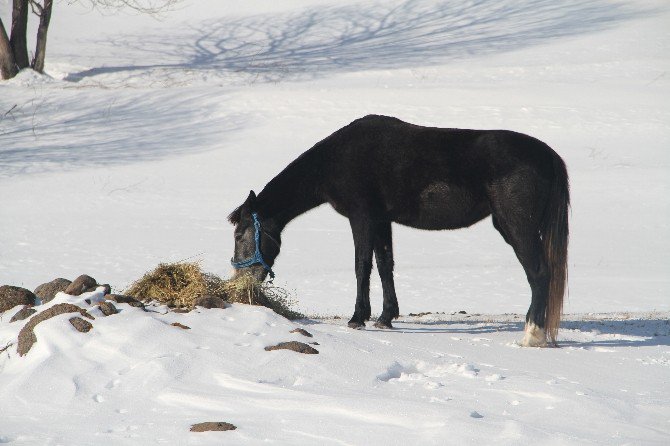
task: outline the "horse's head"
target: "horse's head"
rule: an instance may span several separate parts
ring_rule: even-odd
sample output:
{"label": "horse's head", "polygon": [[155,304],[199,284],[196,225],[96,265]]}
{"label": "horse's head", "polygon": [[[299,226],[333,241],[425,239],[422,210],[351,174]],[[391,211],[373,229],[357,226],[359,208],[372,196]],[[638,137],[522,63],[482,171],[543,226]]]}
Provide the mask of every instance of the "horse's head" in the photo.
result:
{"label": "horse's head", "polygon": [[251,191],[246,201],[228,216],[228,220],[235,225],[234,235],[235,241],[234,254],[231,263],[235,269],[234,278],[242,274],[251,274],[256,280],[263,281],[269,273],[271,278],[275,278],[271,268],[280,250],[281,241],[279,232],[272,222],[264,220],[257,210],[255,193]]}

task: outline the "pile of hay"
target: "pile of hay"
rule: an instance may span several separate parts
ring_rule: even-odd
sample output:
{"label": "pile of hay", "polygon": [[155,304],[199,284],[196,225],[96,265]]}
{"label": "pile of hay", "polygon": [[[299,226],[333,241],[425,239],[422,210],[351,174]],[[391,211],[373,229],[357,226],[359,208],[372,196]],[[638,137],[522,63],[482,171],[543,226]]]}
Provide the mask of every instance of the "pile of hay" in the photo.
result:
{"label": "pile of hay", "polygon": [[124,293],[143,301],[149,301],[154,300],[172,307],[191,309],[195,307],[195,301],[204,296],[214,296],[219,297],[229,302],[264,306],[289,319],[297,319],[305,316],[291,309],[296,303],[287,291],[281,288],[259,282],[250,276],[245,275],[233,280],[224,280],[214,274],[204,273],[198,263],[178,262],[180,263],[162,263],[155,269],[133,283]]}

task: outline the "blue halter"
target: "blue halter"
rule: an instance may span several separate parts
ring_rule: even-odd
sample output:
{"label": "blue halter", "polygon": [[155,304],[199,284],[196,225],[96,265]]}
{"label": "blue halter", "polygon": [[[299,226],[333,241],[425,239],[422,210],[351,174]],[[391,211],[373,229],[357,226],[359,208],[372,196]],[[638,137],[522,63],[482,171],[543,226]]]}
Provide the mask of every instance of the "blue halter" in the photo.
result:
{"label": "blue halter", "polygon": [[248,267],[255,264],[260,264],[267,270],[269,274],[271,279],[274,279],[275,275],[271,268],[264,260],[262,254],[260,250],[260,244],[261,226],[257,213],[252,213],[252,215],[254,222],[255,233],[254,237],[255,241],[255,252],[253,257],[243,261],[235,262],[233,257],[231,260],[231,264],[235,269],[239,269]]}

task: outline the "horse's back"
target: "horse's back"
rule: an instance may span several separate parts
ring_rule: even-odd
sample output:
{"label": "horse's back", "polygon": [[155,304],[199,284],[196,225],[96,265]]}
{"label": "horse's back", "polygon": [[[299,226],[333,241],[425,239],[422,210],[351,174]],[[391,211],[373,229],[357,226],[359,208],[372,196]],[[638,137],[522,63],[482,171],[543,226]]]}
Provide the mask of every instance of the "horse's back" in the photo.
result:
{"label": "horse's back", "polygon": [[508,130],[481,130],[429,127],[407,123],[397,118],[379,115],[369,115],[352,122],[341,130],[348,140],[348,144],[340,146],[337,150],[362,152],[373,157],[374,162],[427,163],[436,167],[425,169],[429,172],[447,168],[451,175],[457,175],[458,171],[470,174],[497,176],[506,174],[508,170],[524,166],[543,168],[550,166],[555,153],[547,144],[529,135]]}
{"label": "horse's back", "polygon": [[426,127],[411,124],[386,116],[370,115],[355,121],[338,131],[322,142],[327,143],[328,177],[331,205],[346,214],[346,206],[377,206],[394,221],[410,226],[427,229],[457,228],[471,225],[490,214],[496,198],[507,187],[549,182],[553,174],[553,158],[557,156],[549,146],[530,136],[506,130],[478,130]]}

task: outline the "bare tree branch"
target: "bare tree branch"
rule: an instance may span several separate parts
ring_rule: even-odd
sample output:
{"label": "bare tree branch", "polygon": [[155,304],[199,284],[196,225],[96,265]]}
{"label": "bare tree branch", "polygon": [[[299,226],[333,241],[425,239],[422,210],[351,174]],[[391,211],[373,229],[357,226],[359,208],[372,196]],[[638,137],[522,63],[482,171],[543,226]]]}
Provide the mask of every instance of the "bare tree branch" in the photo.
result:
{"label": "bare tree branch", "polygon": [[10,116],[12,115],[12,111],[17,107],[17,104],[14,104],[13,106],[2,115],[2,117],[0,117],[0,122],[5,119],[8,115]]}
{"label": "bare tree branch", "polygon": [[30,5],[32,11],[35,15],[40,16],[42,15],[44,10],[42,6],[38,1],[34,0],[29,0]]}
{"label": "bare tree branch", "polygon": [[78,0],[81,2],[85,2],[90,4],[94,7],[111,10],[132,9],[141,13],[153,15],[169,11],[177,4],[184,0]]}
{"label": "bare tree branch", "polygon": [[[43,73],[46,51],[47,36],[54,0],[13,0],[12,6],[12,23],[11,34],[8,38],[4,25],[0,19],[0,79],[8,79],[14,77],[20,69],[30,66],[37,72]],[[170,10],[183,0],[66,0],[71,4],[77,1],[90,4],[94,8],[112,10],[131,9],[141,13],[156,16]],[[28,6],[39,19],[36,49],[33,59],[29,65],[26,41]]]}

